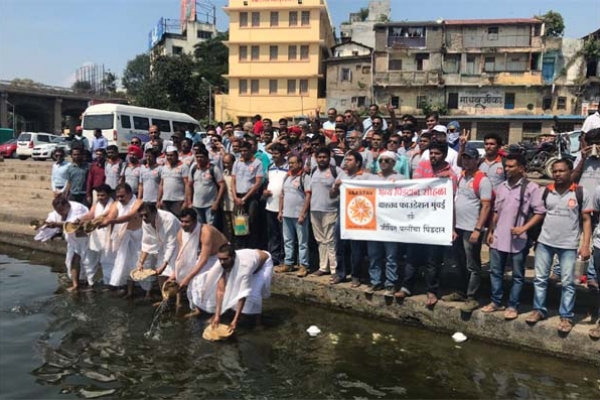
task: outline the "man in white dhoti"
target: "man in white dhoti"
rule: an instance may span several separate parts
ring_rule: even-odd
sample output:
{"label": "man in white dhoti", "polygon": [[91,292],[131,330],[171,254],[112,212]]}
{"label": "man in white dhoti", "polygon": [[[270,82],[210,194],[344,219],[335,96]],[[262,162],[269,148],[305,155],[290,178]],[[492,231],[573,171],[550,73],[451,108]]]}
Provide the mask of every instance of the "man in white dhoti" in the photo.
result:
{"label": "man in white dhoti", "polygon": [[[96,271],[98,264],[100,264],[103,278],[103,283],[107,286],[114,266],[115,252],[111,250],[111,241],[109,228],[97,228],[89,234],[89,246],[87,254],[86,264],[90,270]],[[92,206],[89,212],[78,219],[82,222],[100,219],[104,214],[108,212],[114,201],[111,197],[112,193],[112,189],[108,184],[103,184],[93,189],[97,195],[97,200]]]}
{"label": "man in white dhoti", "polygon": [[116,253],[113,270],[108,283],[112,286],[121,287],[127,285],[126,298],[131,298],[133,295],[133,282],[130,278],[130,273],[135,267],[141,247],[142,233],[141,225],[142,221],[138,212],[142,202],[136,198],[132,191],[131,187],[126,183],[122,183],[116,186],[116,200],[111,206],[107,214],[105,214],[101,227],[112,225],[111,246],[111,250]]}
{"label": "man in white dhoti", "polygon": [[[186,289],[191,311],[186,317],[189,318],[199,315],[201,310],[206,309],[206,302],[207,298],[204,294],[204,287],[211,272],[218,269],[218,260],[216,256],[219,248],[228,242],[224,235],[211,225],[198,223],[196,213],[193,209],[187,208],[182,210],[180,214],[181,224],[181,230],[178,235],[179,253],[175,262],[175,270],[169,279],[178,281],[182,291]],[[178,297],[176,305],[180,306]]]}
{"label": "man in white dhoti", "polygon": [[[65,260],[65,264],[68,275],[72,282],[72,286],[66,290],[71,291],[76,291],[79,287],[79,278],[81,266],[85,269],[87,281],[91,285],[94,283],[93,278],[95,270],[90,270],[85,262],[89,239],[87,234],[80,229],[73,233],[64,233],[67,244],[67,252]],[[77,202],[68,201],[65,197],[59,196],[54,199],[52,203],[54,211],[48,214],[44,229],[42,227],[34,239],[44,242],[55,236],[63,226],[65,222],[74,222],[89,211],[87,207]]]}
{"label": "man in white dhoti", "polygon": [[[167,211],[157,209],[155,203],[147,202],[143,202],[139,210],[139,213],[142,219],[142,236],[141,251],[137,264],[137,268],[141,270],[145,267],[155,269],[158,276],[159,288],[174,273],[175,261],[178,254],[179,246],[177,239],[181,226],[179,220],[171,213]],[[150,286],[147,289],[146,297],[149,297],[150,291]],[[152,279],[142,283],[152,283]]]}
{"label": "man in white dhoti", "polygon": [[212,323],[216,327],[220,322],[220,316],[229,309],[235,310],[235,315],[229,327],[231,331],[235,331],[241,314],[260,315],[262,311],[262,299],[270,297],[270,285],[273,272],[273,262],[270,254],[264,251],[251,249],[235,250],[231,244],[227,244],[220,247],[217,256],[222,267],[217,282],[216,286],[207,287],[206,296],[215,295],[216,301]]}

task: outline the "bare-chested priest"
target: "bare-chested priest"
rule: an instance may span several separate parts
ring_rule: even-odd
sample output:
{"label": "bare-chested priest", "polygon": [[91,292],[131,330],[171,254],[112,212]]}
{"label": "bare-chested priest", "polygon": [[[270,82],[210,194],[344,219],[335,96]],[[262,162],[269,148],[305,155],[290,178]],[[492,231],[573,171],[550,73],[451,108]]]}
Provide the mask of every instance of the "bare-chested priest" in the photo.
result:
{"label": "bare-chested priest", "polygon": [[191,311],[186,317],[193,317],[199,315],[201,311],[206,309],[205,285],[211,272],[220,268],[217,254],[220,247],[228,242],[224,235],[211,225],[198,223],[195,210],[188,208],[182,210],[180,215],[181,229],[178,235],[179,247],[179,253],[175,262],[175,271],[169,280],[177,280],[182,291],[186,289]]}
{"label": "bare-chested priest", "polygon": [[127,286],[126,298],[133,297],[133,282],[129,276],[131,271],[135,268],[141,248],[142,234],[142,219],[138,212],[143,202],[135,197],[129,184],[125,183],[117,185],[115,192],[117,201],[113,202],[103,219],[101,227],[113,224],[111,242],[112,250],[116,252],[113,269],[108,284],[117,287]]}

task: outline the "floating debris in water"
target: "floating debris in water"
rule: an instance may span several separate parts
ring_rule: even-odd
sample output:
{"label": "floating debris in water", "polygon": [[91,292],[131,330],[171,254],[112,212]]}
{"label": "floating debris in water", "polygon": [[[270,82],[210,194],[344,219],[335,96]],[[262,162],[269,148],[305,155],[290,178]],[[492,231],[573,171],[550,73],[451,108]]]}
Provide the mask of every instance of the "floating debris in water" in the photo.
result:
{"label": "floating debris in water", "polygon": [[457,332],[452,335],[452,339],[457,343],[461,343],[467,340],[467,336],[460,332]]}
{"label": "floating debris in water", "polygon": [[321,331],[316,325],[312,325],[306,330],[308,334],[312,337],[316,337],[317,335],[321,333]]}
{"label": "floating debris in water", "polygon": [[95,371],[86,369],[83,369],[80,371],[82,375],[90,379],[101,382],[112,382],[116,380],[116,377],[112,374],[109,375],[105,375]]}
{"label": "floating debris in water", "polygon": [[329,333],[328,336],[328,337],[332,344],[337,345],[339,341],[339,337],[338,335],[333,333]]}
{"label": "floating debris in water", "polygon": [[94,391],[82,389],[79,392],[80,395],[85,398],[88,399],[98,398],[111,395],[116,392],[116,389],[105,390],[99,391]]}

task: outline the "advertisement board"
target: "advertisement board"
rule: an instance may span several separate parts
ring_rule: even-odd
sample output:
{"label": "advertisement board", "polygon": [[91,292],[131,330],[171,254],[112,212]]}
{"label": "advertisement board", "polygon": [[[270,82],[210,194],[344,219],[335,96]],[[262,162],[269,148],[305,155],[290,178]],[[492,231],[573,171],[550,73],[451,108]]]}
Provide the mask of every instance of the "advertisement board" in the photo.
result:
{"label": "advertisement board", "polygon": [[165,31],[165,23],[164,18],[160,18],[157,24],[150,32],[148,38],[148,50],[150,50],[161,40],[164,35]]}
{"label": "advertisement board", "polygon": [[458,104],[459,108],[468,107],[484,106],[486,108],[504,108],[504,94],[501,90],[487,89],[482,89],[480,90],[467,90],[459,92]]}
{"label": "advertisement board", "polygon": [[185,30],[187,21],[196,21],[196,0],[181,0],[180,7],[180,15],[181,27],[182,31]]}

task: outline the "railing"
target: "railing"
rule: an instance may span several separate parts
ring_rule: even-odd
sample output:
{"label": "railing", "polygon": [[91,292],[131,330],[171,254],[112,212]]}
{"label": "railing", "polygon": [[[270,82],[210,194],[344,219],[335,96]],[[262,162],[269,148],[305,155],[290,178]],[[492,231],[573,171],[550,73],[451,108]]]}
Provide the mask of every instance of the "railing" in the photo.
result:
{"label": "railing", "polygon": [[376,85],[383,86],[404,86],[427,85],[438,85],[440,82],[440,73],[437,71],[391,71],[387,72],[381,72],[375,73],[374,79]]}
{"label": "railing", "polygon": [[71,88],[47,85],[34,82],[22,82],[16,81],[0,80],[0,89],[9,89],[26,93],[55,94],[75,96],[86,98],[123,98],[125,97],[124,93],[103,93],[99,92],[93,93],[82,93],[75,91]]}
{"label": "railing", "polygon": [[388,36],[388,47],[405,48],[418,48],[426,46],[426,37],[420,37]]}

